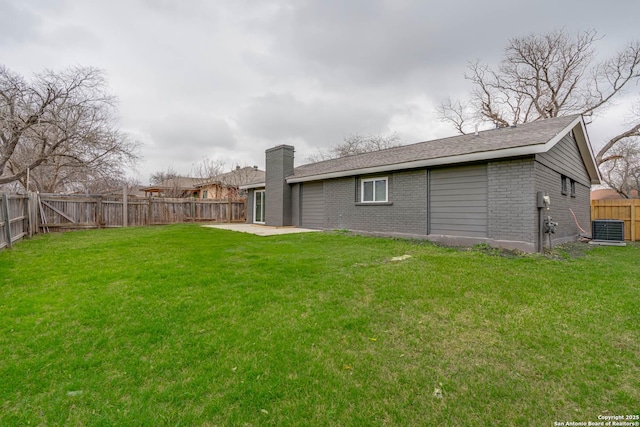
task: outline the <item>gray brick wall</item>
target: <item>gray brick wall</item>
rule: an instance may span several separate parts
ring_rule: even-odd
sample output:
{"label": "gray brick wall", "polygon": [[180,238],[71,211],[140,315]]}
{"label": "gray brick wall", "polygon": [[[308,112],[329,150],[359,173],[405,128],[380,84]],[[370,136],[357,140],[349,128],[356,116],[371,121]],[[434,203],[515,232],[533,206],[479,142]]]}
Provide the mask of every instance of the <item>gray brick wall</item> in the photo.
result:
{"label": "gray brick wall", "polygon": [[536,227],[537,219],[536,197],[534,189],[534,162],[532,158],[488,162],[488,198],[489,230],[488,237],[497,240],[521,241],[536,244]]}
{"label": "gray brick wall", "polygon": [[545,192],[550,196],[551,202],[551,209],[542,211],[545,216],[549,215],[559,224],[552,238],[559,241],[571,240],[581,233],[570,210],[573,210],[580,225],[584,230],[590,233],[590,188],[587,186],[578,182],[575,183],[576,191],[576,197],[571,197],[569,188],[569,194],[563,195],[561,189],[561,174],[538,162],[535,162],[535,192],[540,191]]}
{"label": "gray brick wall", "polygon": [[360,179],[371,176],[354,177],[326,180],[324,185],[325,203],[326,229],[345,229],[381,233],[396,233],[418,235],[427,235],[427,175],[426,170],[405,171],[387,174],[388,180],[388,195],[389,203],[380,205],[376,204],[359,204]]}
{"label": "gray brick wall", "polygon": [[291,225],[291,186],[285,182],[285,177],[293,174],[294,156],[294,147],[286,145],[281,145],[276,147],[266,150],[266,174],[265,181],[266,185],[265,202],[265,224],[271,226],[280,226]]}

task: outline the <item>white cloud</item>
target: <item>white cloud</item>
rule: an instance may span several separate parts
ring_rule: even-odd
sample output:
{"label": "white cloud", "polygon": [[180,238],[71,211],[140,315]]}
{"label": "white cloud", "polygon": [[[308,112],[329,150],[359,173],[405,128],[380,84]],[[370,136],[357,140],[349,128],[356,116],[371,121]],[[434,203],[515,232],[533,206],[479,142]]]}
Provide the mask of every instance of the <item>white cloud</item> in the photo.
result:
{"label": "white cloud", "polygon": [[[268,2],[249,0],[192,1],[164,0],[37,0],[28,2],[7,0],[0,2],[0,58],[8,68],[27,75],[48,68],[61,68],[72,65],[89,65],[104,68],[114,93],[119,97],[122,127],[144,143],[139,174],[145,179],[150,173],[170,166],[185,171],[202,157],[221,158],[231,163],[264,165],[264,149],[282,143],[294,143],[299,161],[316,148],[340,143],[345,135],[397,131],[407,143],[450,135],[455,132],[435,119],[435,106],[447,96],[463,97],[469,88],[463,76],[467,60],[497,61],[509,37],[561,28],[573,31],[595,28],[606,36],[600,45],[607,54],[636,37],[640,3],[635,0],[620,0],[615,7],[595,0],[541,1],[534,3],[516,3],[507,0],[439,2],[412,0],[275,0]],[[594,144],[622,121],[618,108],[592,125]]]}

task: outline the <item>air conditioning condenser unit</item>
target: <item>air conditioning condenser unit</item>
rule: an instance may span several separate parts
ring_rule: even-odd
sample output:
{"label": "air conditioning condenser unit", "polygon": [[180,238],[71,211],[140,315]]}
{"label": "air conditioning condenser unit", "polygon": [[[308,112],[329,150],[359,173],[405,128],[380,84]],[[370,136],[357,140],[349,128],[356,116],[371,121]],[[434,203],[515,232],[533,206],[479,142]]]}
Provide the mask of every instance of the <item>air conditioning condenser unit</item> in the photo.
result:
{"label": "air conditioning condenser unit", "polygon": [[607,219],[605,220],[592,220],[592,239],[597,242],[601,242],[624,243],[624,221],[618,220]]}

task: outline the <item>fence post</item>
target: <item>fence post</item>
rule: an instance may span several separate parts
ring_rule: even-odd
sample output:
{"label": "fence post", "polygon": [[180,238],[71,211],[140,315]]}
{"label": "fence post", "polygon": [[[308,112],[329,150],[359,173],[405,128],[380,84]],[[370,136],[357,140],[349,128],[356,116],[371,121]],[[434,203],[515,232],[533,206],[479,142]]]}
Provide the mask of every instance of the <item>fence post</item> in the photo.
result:
{"label": "fence post", "polygon": [[23,201],[24,205],[23,206],[23,216],[24,218],[22,222],[22,231],[23,235],[30,237],[30,232],[29,234],[30,228],[29,224],[30,218],[30,208],[29,199],[28,195],[25,195]]}
{"label": "fence post", "polygon": [[31,192],[27,191],[27,217],[28,231],[29,237],[33,237],[33,206],[32,197],[33,197]]}
{"label": "fence post", "polygon": [[630,235],[631,241],[636,241],[636,234],[635,229],[636,231],[636,226],[635,221],[636,223],[635,212],[635,200],[631,200],[630,206],[631,212],[630,231]]}
{"label": "fence post", "polygon": [[39,208],[38,197],[38,193],[32,191],[30,194],[30,200],[32,204],[31,219],[33,226],[33,234],[38,234],[40,231],[39,223],[40,219]]}
{"label": "fence post", "polygon": [[128,225],[128,200],[127,187],[125,184],[123,187],[123,203],[122,207],[123,213],[123,227],[127,227]]}
{"label": "fence post", "polygon": [[102,196],[99,195],[95,197],[96,208],[95,206],[96,218],[96,225],[98,229],[102,228],[103,209]]}
{"label": "fence post", "polygon": [[150,226],[151,224],[152,212],[152,198],[150,195],[148,198],[148,205],[146,218],[147,220],[147,226]]}
{"label": "fence post", "polygon": [[8,198],[6,193],[2,193],[3,214],[3,218],[5,225],[5,233],[7,241],[7,247],[12,249],[12,244],[11,227],[9,211]]}
{"label": "fence post", "polygon": [[231,198],[228,198],[228,205],[227,209],[228,213],[228,223],[231,223],[232,221],[232,207]]}

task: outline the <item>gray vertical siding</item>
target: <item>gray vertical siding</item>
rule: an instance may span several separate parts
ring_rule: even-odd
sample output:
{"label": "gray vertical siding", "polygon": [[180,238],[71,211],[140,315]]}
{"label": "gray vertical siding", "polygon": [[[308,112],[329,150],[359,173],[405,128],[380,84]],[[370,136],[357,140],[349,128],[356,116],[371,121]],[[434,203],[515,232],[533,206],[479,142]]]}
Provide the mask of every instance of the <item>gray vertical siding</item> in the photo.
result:
{"label": "gray vertical siding", "polygon": [[[578,225],[590,234],[590,179],[576,143],[571,134],[568,134],[551,149],[547,152],[536,155],[535,172],[535,192],[541,191],[548,194],[551,199],[551,209],[543,211],[544,216],[550,216],[558,223],[556,233],[552,235],[552,239],[563,241],[570,240],[582,233]],[[562,194],[562,175],[567,176],[567,194]],[[575,181],[576,195],[572,197],[570,191],[570,180]],[[537,222],[535,226],[536,234],[539,230]]]}
{"label": "gray vertical siding", "polygon": [[301,197],[302,201],[301,206],[301,226],[305,228],[320,229],[325,228],[325,209],[324,188],[324,184],[321,180],[320,182],[307,182],[302,184],[301,191]]}
{"label": "gray vertical siding", "polygon": [[477,237],[486,237],[488,233],[488,224],[487,215],[488,203],[487,164],[479,165],[437,169],[432,170],[430,176],[429,213],[430,223],[429,234]]}
{"label": "gray vertical siding", "polygon": [[552,149],[545,153],[536,154],[536,160],[547,167],[576,181],[581,183],[586,186],[590,186],[590,179],[579,151],[577,144],[570,133],[556,144]]}
{"label": "gray vertical siding", "polygon": [[297,183],[292,185],[291,188],[291,225],[298,227],[302,226],[301,225],[301,200],[300,196],[302,184]]}
{"label": "gray vertical siding", "polygon": [[[552,238],[566,240],[577,236],[582,233],[578,228],[578,224],[586,231],[590,234],[590,187],[576,181],[576,196],[572,198],[570,194],[563,195],[561,191],[561,174],[541,163],[535,162],[535,192],[539,191],[547,193],[550,197],[551,201],[551,209],[543,211],[544,216],[551,216],[558,224],[556,231]],[[536,223],[536,233],[538,229]],[[572,215],[575,214],[576,218]]]}
{"label": "gray vertical siding", "polygon": [[247,194],[246,213],[246,222],[249,223],[253,223],[254,221],[254,189],[249,189]]}

